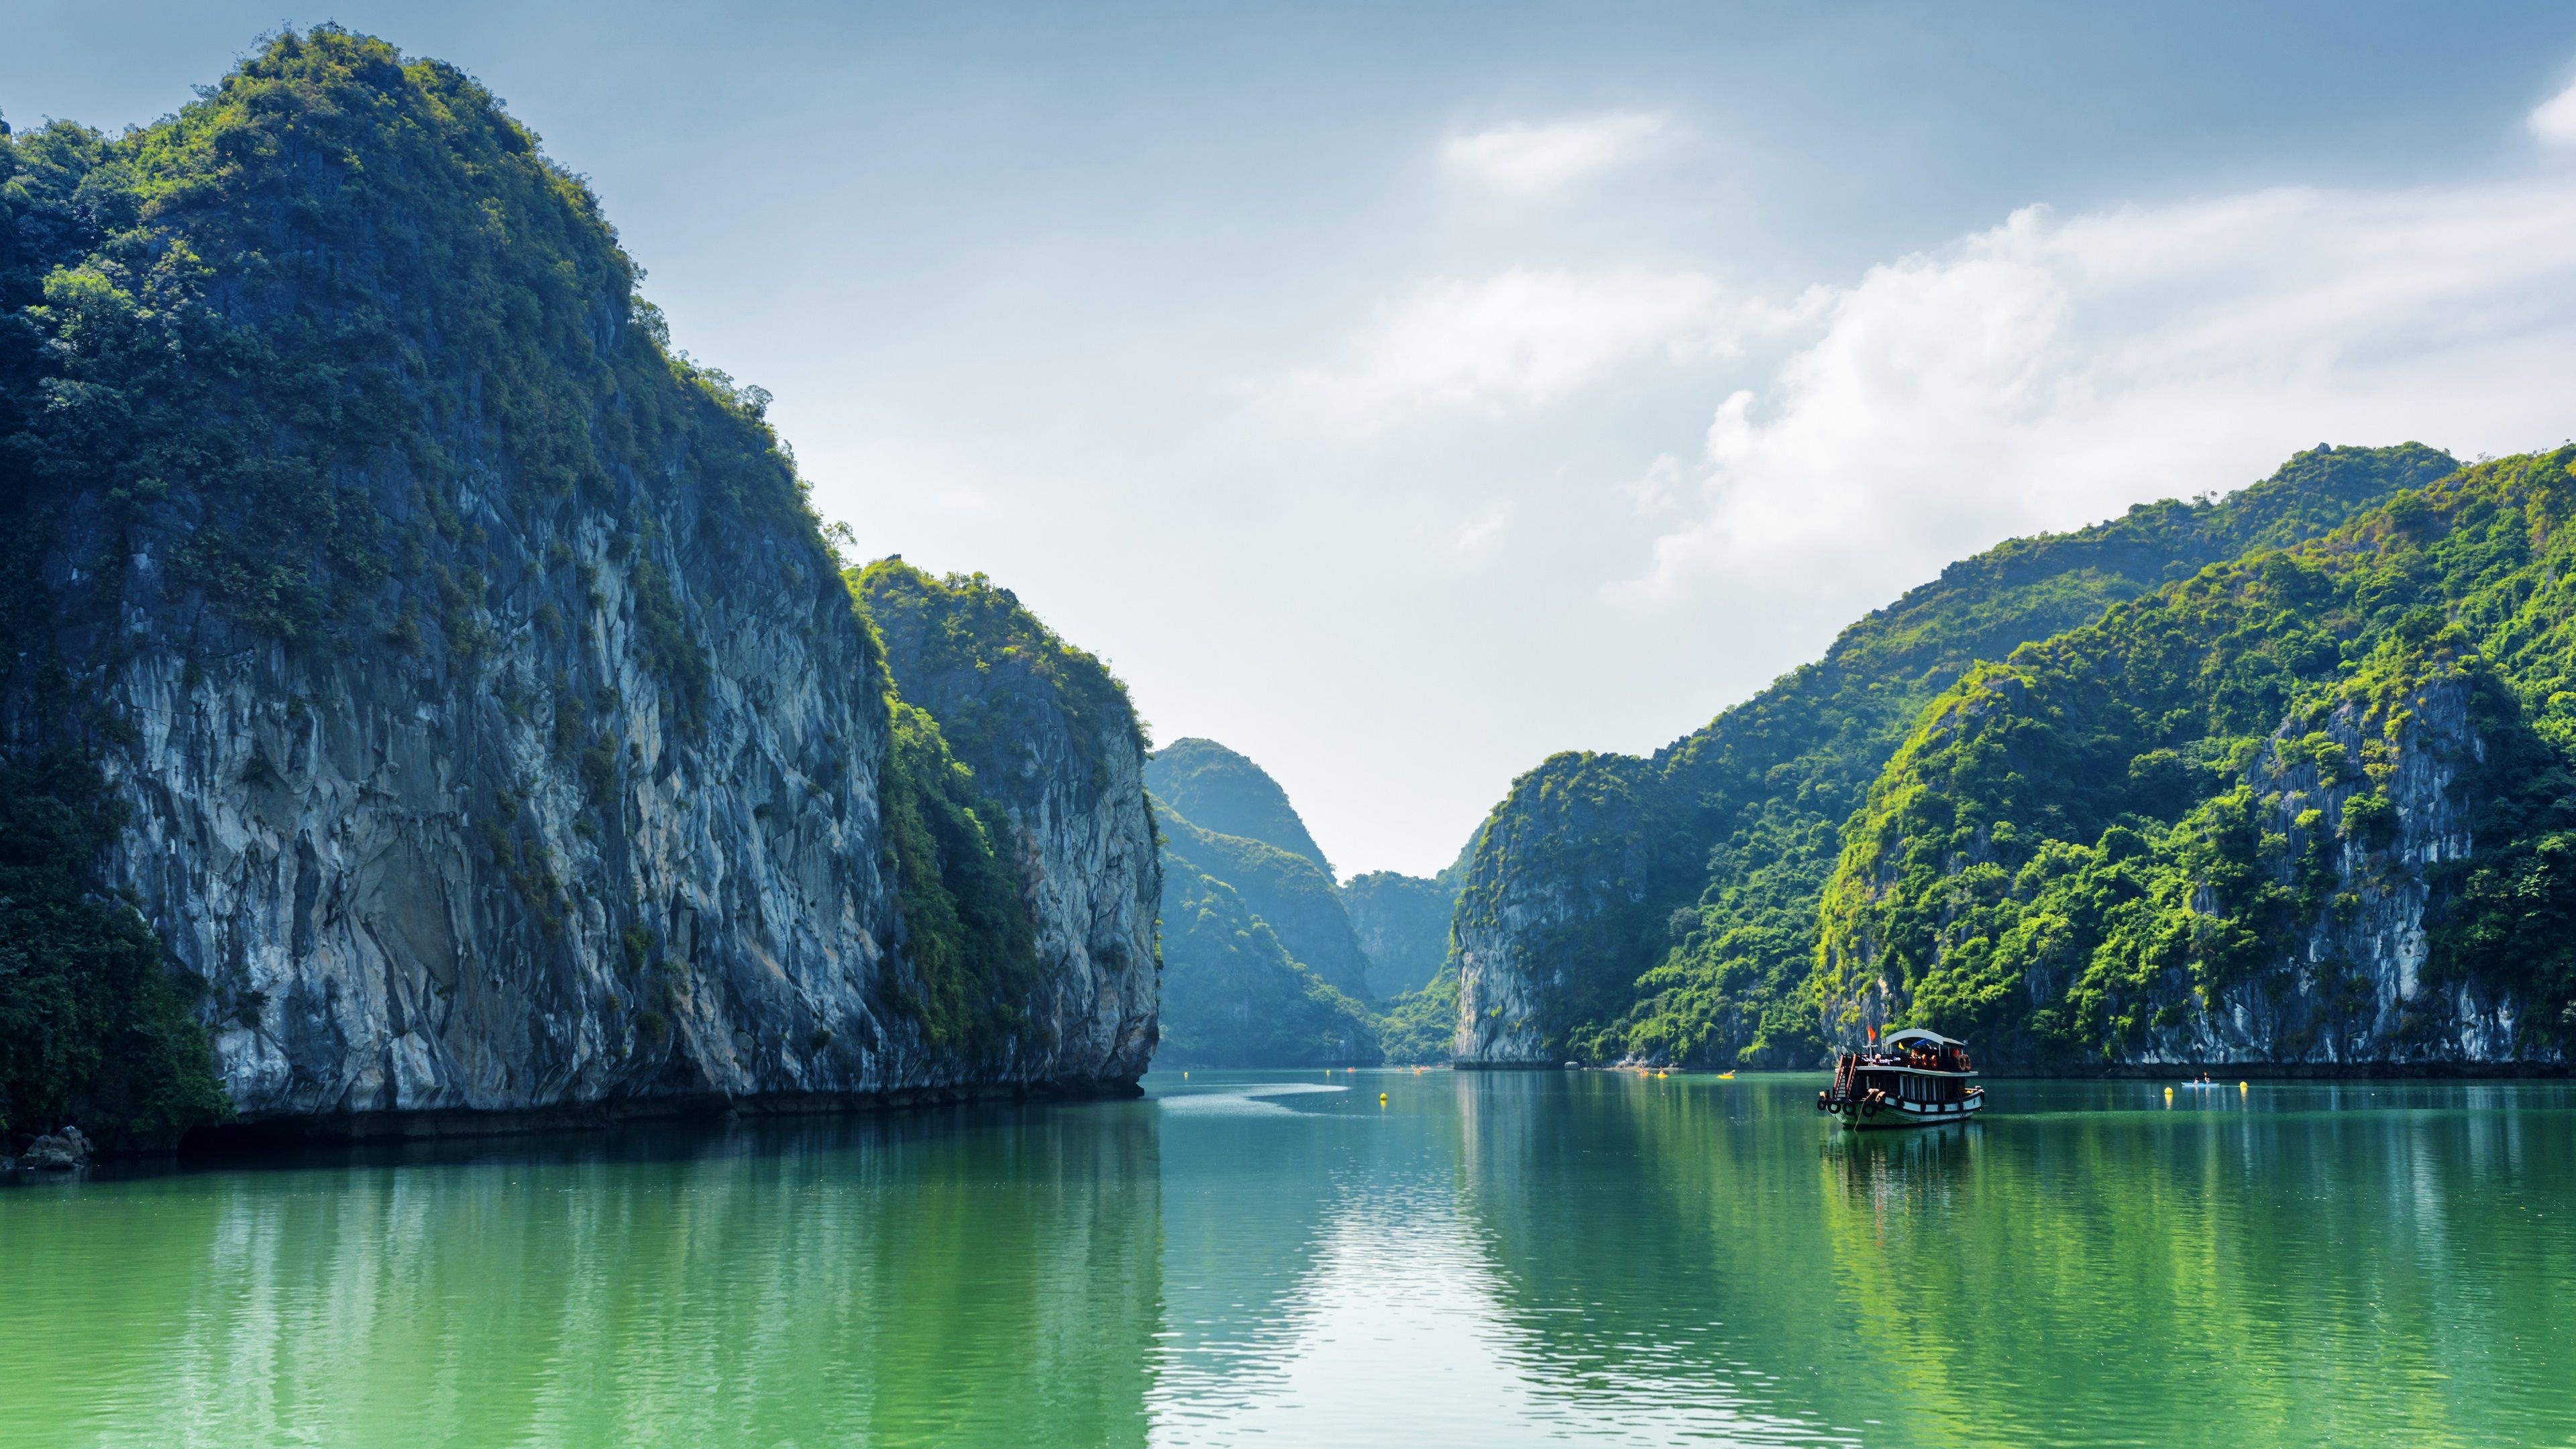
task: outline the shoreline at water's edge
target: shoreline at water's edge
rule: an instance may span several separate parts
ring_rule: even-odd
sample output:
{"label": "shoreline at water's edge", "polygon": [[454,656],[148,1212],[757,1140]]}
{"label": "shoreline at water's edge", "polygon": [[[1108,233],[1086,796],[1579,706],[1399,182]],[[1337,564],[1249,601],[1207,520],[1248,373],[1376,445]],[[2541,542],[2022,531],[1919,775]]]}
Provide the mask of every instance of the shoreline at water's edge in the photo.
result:
{"label": "shoreline at water's edge", "polygon": [[[407,1141],[598,1130],[631,1124],[745,1117],[782,1117],[882,1113],[987,1103],[1116,1099],[1141,1096],[1144,1088],[1134,1079],[1094,1079],[1068,1082],[977,1083],[853,1092],[771,1093],[732,1097],[717,1094],[641,1097],[522,1108],[397,1110],[270,1117],[197,1129],[174,1150],[177,1155],[285,1145]],[[172,1155],[168,1153],[127,1153],[126,1157]]]}

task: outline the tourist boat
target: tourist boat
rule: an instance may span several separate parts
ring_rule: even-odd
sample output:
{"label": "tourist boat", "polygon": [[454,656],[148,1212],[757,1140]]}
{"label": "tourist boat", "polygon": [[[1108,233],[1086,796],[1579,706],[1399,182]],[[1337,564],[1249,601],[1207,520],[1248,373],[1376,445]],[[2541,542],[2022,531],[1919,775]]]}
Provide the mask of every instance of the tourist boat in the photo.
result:
{"label": "tourist boat", "polygon": [[1918,1027],[1894,1031],[1873,1049],[1839,1056],[1832,1087],[1819,1093],[1817,1110],[1837,1116],[1847,1128],[1866,1130],[1922,1126],[1966,1120],[1984,1107],[1983,1088],[1971,1083],[1976,1076],[1963,1043]]}

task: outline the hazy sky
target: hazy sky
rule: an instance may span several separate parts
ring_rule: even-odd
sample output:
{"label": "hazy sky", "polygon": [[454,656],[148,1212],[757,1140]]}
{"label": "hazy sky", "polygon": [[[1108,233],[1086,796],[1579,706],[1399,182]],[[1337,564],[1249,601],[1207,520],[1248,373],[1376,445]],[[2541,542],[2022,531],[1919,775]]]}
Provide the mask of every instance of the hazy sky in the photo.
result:
{"label": "hazy sky", "polygon": [[[2003,536],[2089,522],[2143,499],[2238,487],[2314,442],[2428,441],[2467,455],[2558,444],[2576,425],[2576,95],[2576,6],[2140,5],[770,7],[717,19],[700,7],[514,0],[508,4],[344,4],[321,14],[476,73],[599,191],[685,349],[764,387],[827,516],[849,521],[869,554],[989,574],[1124,676],[1158,737],[1214,736],[1278,775],[1341,870],[1445,864],[1513,777],[1557,749],[1653,749],[1820,652],[1847,622]],[[275,3],[0,4],[0,113],[116,127],[166,114],[284,17]]]}

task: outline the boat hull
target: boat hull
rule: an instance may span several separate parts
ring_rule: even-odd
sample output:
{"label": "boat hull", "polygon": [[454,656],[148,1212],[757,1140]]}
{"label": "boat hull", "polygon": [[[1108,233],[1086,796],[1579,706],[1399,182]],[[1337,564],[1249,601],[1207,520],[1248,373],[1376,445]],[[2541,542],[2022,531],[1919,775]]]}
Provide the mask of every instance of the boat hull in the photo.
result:
{"label": "boat hull", "polygon": [[1836,1108],[1834,1114],[1846,1129],[1858,1131],[1896,1130],[1944,1125],[1969,1120],[1982,1110],[1985,1100],[1981,1094],[1956,1103],[1922,1103],[1898,1100],[1879,1103],[1845,1102]]}

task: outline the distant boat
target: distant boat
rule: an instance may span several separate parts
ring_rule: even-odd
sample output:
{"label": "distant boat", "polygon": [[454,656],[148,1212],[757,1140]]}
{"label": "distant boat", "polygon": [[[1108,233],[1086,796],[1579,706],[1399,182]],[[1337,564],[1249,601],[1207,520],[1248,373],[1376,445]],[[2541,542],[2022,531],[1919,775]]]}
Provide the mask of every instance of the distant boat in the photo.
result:
{"label": "distant boat", "polygon": [[1891,1032],[1877,1049],[1839,1056],[1832,1087],[1818,1094],[1818,1110],[1838,1117],[1848,1129],[1869,1130],[1924,1126],[1965,1120],[1984,1107],[1983,1087],[1970,1084],[1976,1075],[1963,1043],[1919,1027]]}
{"label": "distant boat", "polygon": [[1718,1073],[1717,1078],[1721,1080],[1730,1080],[1734,1079],[1736,1075],[1735,1071],[1730,1070],[1725,1072]]}

